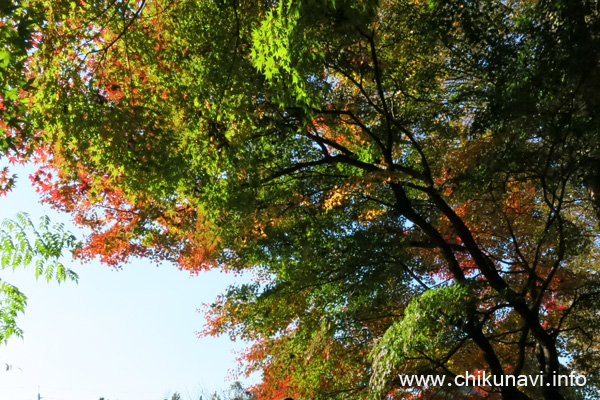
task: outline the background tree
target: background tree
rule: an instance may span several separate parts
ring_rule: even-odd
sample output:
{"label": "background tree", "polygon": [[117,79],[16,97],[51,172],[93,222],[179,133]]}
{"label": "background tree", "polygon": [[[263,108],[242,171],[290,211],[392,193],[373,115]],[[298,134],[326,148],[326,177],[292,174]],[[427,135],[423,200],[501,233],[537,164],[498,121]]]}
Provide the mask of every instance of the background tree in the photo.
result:
{"label": "background tree", "polygon": [[354,398],[474,397],[457,387],[403,388],[396,374],[443,374],[450,378],[465,371],[484,370],[493,374],[542,374],[546,383],[567,367],[588,377],[587,387],[479,387],[481,397],[511,399],[576,399],[598,390],[599,295],[597,221],[599,140],[597,115],[599,10],[597,1],[445,1],[429,0],[268,2],[167,0],[66,2],[28,1],[46,17],[26,69],[35,82],[24,94],[30,106],[25,115],[34,133],[44,139],[37,156],[42,168],[32,178],[47,201],[93,231],[78,254],[119,266],[133,255],[171,261],[192,272],[214,267],[255,273],[255,282],[230,289],[207,308],[209,322],[203,334],[226,334],[254,342],[242,359],[248,373],[260,370],[264,380],[253,389],[258,398]]}
{"label": "background tree", "polygon": [[257,396],[251,393],[245,388],[242,385],[238,380],[230,385],[226,399],[231,400],[255,400]]}
{"label": "background tree", "polygon": [[177,392],[176,392],[171,395],[170,399],[164,399],[167,400],[181,400],[181,395]]}

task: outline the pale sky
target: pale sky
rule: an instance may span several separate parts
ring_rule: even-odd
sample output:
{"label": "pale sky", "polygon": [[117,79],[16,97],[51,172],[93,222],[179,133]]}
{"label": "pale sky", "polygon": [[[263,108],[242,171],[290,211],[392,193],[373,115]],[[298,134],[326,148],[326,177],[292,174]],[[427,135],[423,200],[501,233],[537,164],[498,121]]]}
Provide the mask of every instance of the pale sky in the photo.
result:
{"label": "pale sky", "polygon": [[[0,400],[37,400],[38,390],[44,400],[98,400],[100,396],[108,400],[163,400],[167,394],[177,391],[181,393],[184,400],[197,400],[199,394],[228,387],[232,382],[229,371],[236,367],[234,350],[245,348],[244,343],[233,343],[227,338],[197,338],[195,332],[203,328],[203,315],[196,311],[204,302],[209,303],[230,284],[241,278],[213,271],[195,276],[166,263],[158,267],[146,260],[137,260],[117,271],[97,262],[82,265],[78,262],[62,260],[79,274],[79,283],[67,282],[59,285],[55,282],[48,283],[42,278],[36,281],[33,269],[0,272],[0,278],[19,287],[29,298],[25,313],[17,320],[24,333],[24,339],[11,339],[8,344],[0,346]],[[30,185],[26,174],[14,167],[20,178],[14,191],[6,197],[0,198],[0,219],[11,218],[19,211],[27,211],[37,223],[37,217],[45,214],[50,216],[53,222],[68,222],[68,216],[58,214],[39,204],[37,195]],[[14,367],[5,372],[4,362]]]}

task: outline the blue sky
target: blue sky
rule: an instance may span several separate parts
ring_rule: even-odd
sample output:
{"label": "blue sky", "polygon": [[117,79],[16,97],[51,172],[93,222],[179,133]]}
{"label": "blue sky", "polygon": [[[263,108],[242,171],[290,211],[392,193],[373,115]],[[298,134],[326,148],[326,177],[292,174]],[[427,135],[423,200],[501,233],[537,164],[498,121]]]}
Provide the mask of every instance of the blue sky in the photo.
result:
{"label": "blue sky", "polygon": [[[17,321],[24,332],[24,339],[11,339],[7,345],[0,346],[0,400],[37,400],[38,388],[44,400],[96,400],[100,397],[110,400],[163,400],[170,392],[179,391],[185,400],[198,398],[200,393],[228,387],[231,383],[229,370],[236,368],[235,352],[245,347],[243,343],[233,343],[227,338],[197,338],[195,332],[201,329],[204,322],[203,315],[196,310],[205,302],[209,303],[229,285],[241,279],[229,274],[213,271],[194,276],[169,264],[157,266],[145,260],[137,260],[117,271],[97,262],[82,264],[65,259],[63,263],[79,273],[79,283],[67,282],[59,285],[55,282],[48,283],[42,278],[36,281],[33,269],[0,271],[0,278],[19,287],[28,297],[27,310]],[[29,184],[27,169],[13,168],[19,175],[17,187],[10,195],[0,198],[0,219],[11,218],[19,211],[27,211],[35,221],[42,215],[49,215],[53,222],[69,222],[68,216],[59,214],[39,204],[37,195]],[[13,365],[12,369],[6,372],[3,363]],[[72,232],[82,235],[75,227]]]}

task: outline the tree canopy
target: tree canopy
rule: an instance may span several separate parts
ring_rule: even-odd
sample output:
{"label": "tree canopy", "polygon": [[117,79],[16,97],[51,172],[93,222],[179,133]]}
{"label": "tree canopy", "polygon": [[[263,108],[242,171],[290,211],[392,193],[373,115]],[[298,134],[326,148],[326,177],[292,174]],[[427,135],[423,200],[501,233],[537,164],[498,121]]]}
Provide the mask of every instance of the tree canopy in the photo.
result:
{"label": "tree canopy", "polygon": [[[92,231],[77,255],[119,266],[133,256],[170,261],[195,274],[209,267],[254,274],[254,282],[231,288],[206,309],[208,321],[202,335],[229,335],[252,343],[240,360],[244,373],[260,372],[263,380],[253,390],[258,399],[301,398],[320,399],[411,398],[570,399],[592,395],[599,389],[600,292],[598,230],[600,207],[599,63],[600,5],[594,0],[422,0],[338,1],[152,0],[23,0],[2,12],[0,34],[17,38],[0,49],[0,72],[8,77],[0,102],[6,154],[35,160],[41,167],[31,178],[46,201]],[[451,378],[466,371],[485,371],[494,375],[542,374],[545,383],[568,369],[587,376],[584,387],[534,386],[478,387],[475,392],[458,387],[404,387],[398,374],[437,374]]]}

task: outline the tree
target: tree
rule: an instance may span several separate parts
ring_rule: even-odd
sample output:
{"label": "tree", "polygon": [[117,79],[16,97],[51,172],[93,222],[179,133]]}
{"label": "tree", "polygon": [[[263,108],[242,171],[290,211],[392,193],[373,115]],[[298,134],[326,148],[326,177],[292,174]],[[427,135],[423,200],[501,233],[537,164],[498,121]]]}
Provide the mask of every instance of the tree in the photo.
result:
{"label": "tree", "polygon": [[[181,396],[178,392],[175,392],[175,394],[174,392],[172,396],[171,394],[170,400],[181,400]],[[168,400],[170,399],[166,399],[164,400]]]}
{"label": "tree", "polygon": [[230,385],[228,392],[225,399],[232,400],[255,400],[256,396],[251,393],[246,389],[242,385],[238,380]]}
{"label": "tree", "polygon": [[[28,118],[29,104],[25,95],[27,90],[31,90],[33,79],[29,71],[27,62],[29,54],[37,40],[33,33],[41,26],[44,15],[36,4],[20,1],[0,2],[0,73],[0,158],[4,159],[4,165],[0,170],[0,195],[7,195],[15,185],[17,177],[11,173],[6,161],[12,164],[23,164],[36,155],[37,159],[44,154],[38,147],[41,143],[40,132],[32,128]],[[62,224],[51,224],[47,217],[42,218],[38,226],[34,224],[26,213],[18,213],[15,220],[5,219],[1,222],[0,235],[0,245],[1,269],[26,267],[35,261],[35,278],[43,276],[49,281],[53,279],[60,283],[66,280],[77,280],[77,274],[65,267],[58,259],[68,251],[74,251],[78,246],[76,238],[64,229]],[[22,336],[22,331],[18,326],[16,321],[18,314],[23,312],[28,298],[18,288],[6,281],[0,279],[0,343],[6,343],[11,336]]]}
{"label": "tree", "polygon": [[[78,254],[119,266],[133,255],[171,261],[194,273],[207,268],[254,272],[254,283],[231,288],[207,308],[209,322],[202,334],[226,334],[254,342],[242,359],[248,373],[262,371],[263,382],[253,389],[258,398],[433,398],[444,395],[450,398],[555,399],[578,398],[597,391],[600,283],[597,260],[600,186],[598,118],[599,6],[596,1],[502,1],[426,0],[264,2],[181,0],[144,0],[132,2],[32,0],[26,3],[46,16],[37,33],[41,36],[26,65],[27,77],[36,79],[24,92],[30,106],[23,116],[39,143],[40,171],[32,178],[47,201],[93,231]],[[397,374],[441,374],[449,378],[468,371],[486,371],[496,376],[540,373],[546,383],[567,368],[587,375],[586,387],[530,386],[478,387],[475,393],[456,387],[404,387]]]}

